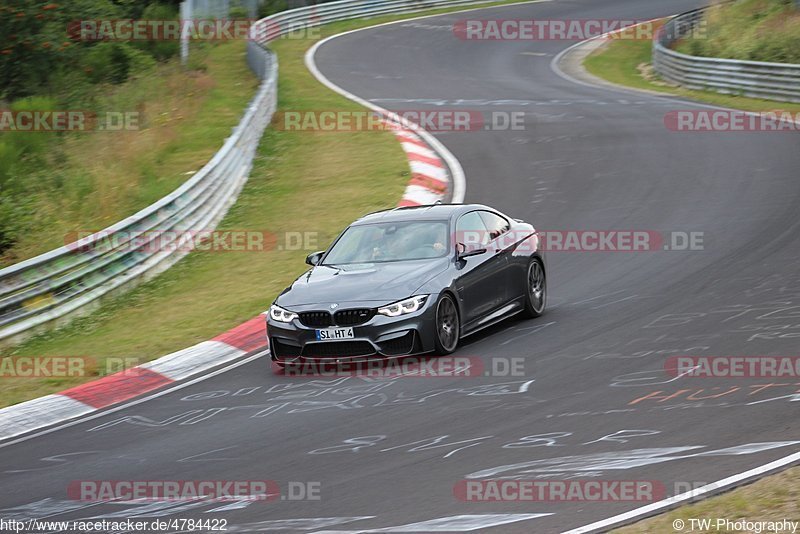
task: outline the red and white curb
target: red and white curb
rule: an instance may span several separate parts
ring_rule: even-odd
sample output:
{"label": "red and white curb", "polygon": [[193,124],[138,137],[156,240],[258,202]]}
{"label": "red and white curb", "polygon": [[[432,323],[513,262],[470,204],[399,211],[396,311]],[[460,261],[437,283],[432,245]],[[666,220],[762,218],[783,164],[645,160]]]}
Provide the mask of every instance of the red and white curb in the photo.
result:
{"label": "red and white curb", "polygon": [[[0,441],[92,413],[126,401],[242,357],[252,352],[268,348],[265,316],[260,315],[212,339],[127,370],[57,393],[0,409]],[[407,156],[411,172],[411,178],[399,203],[400,207],[432,204],[450,195],[454,203],[463,200],[463,174],[457,160],[431,135],[412,124],[392,122],[393,131]],[[392,120],[397,116],[382,110]]]}
{"label": "red and white curb", "polygon": [[[0,441],[84,415],[121,403],[231,361],[257,350],[267,348],[266,325],[265,317],[260,315],[212,339],[127,370],[60,392],[8,407],[0,410]],[[432,204],[438,200],[443,200],[450,190],[450,179],[444,161],[416,132],[399,126],[394,131],[408,157],[411,173],[411,179],[398,206],[410,206]]]}
{"label": "red and white curb", "polygon": [[394,131],[408,157],[412,175],[399,206],[427,205],[449,197],[451,203],[460,203],[464,201],[466,184],[464,172],[457,158],[433,135],[416,124],[393,113],[338,86],[329,80],[318,68],[315,61],[315,54],[319,47],[333,39],[356,32],[397,23],[426,18],[429,16],[423,16],[398,21],[390,22],[344,32],[328,37],[317,42],[307,51],[304,58],[306,67],[317,80],[331,90],[350,100],[378,113],[385,118],[384,122],[394,126]]}
{"label": "red and white curb", "polygon": [[[0,409],[0,441],[9,438],[84,415],[121,403],[231,361],[257,350],[267,348],[266,325],[265,317],[260,315],[212,339],[143,364],[61,392]],[[410,206],[430,204],[445,198],[450,189],[450,179],[444,161],[416,132],[400,127],[393,130],[408,157],[411,173],[411,179],[398,206]]]}
{"label": "red and white curb", "polygon": [[255,351],[267,348],[265,316],[260,315],[212,339],[143,364],[58,393],[45,396],[5,408],[0,410],[0,440],[9,438],[97,411],[134,398],[146,393],[236,359]]}
{"label": "red and white curb", "polygon": [[[398,205],[402,207],[409,206],[427,205],[444,200],[451,189],[450,176],[445,163],[441,158],[419,135],[409,128],[395,127],[393,131],[405,152],[408,159],[411,171],[411,179],[407,186],[402,198]],[[391,125],[389,121],[384,122]]]}

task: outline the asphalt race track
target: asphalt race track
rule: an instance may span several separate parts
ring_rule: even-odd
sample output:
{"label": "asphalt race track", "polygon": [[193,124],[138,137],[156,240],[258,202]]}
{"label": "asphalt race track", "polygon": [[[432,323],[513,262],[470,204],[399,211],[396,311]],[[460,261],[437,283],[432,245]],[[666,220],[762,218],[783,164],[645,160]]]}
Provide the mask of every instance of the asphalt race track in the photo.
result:
{"label": "asphalt race track", "polygon": [[[466,175],[466,202],[485,203],[546,230],[649,230],[659,232],[703,232],[702,250],[659,250],[643,252],[550,252],[549,257],[549,311],[535,321],[511,320],[467,340],[456,355],[480,359],[488,368],[521,357],[525,376],[371,379],[348,377],[311,379],[273,376],[264,357],[158,398],[2,448],[0,517],[225,518],[230,532],[439,532],[475,529],[484,532],[563,532],[641,506],[644,502],[462,502],[453,495],[459,481],[506,477],[549,480],[586,479],[655,481],[670,495],[765,464],[800,450],[798,381],[761,378],[676,378],[663,369],[668,357],[679,355],[797,355],[800,336],[799,142],[796,133],[692,133],[668,131],[662,117],[671,110],[703,109],[683,101],[574,84],[553,72],[550,61],[571,41],[464,41],[453,37],[452,24],[462,18],[647,19],[692,9],[699,1],[557,0],[426,18],[351,33],[324,44],[316,53],[317,66],[334,84],[388,109],[458,109],[525,113],[525,130],[454,132],[436,134],[461,162]],[[72,480],[275,480],[285,492],[289,482],[319,483],[320,499],[221,503],[90,503],[68,499],[66,489]],[[265,309],[274,295],[264,295]]]}

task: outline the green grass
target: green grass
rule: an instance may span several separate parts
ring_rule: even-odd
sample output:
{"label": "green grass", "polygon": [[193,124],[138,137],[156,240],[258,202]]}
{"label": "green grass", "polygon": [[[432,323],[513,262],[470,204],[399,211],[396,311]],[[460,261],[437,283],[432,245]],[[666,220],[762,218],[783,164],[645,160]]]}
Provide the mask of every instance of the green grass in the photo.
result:
{"label": "green grass", "polygon": [[676,50],[690,55],[758,61],[790,63],[800,63],[800,10],[793,1],[783,0],[740,0],[736,2],[715,4],[705,14],[706,29],[679,42]]}
{"label": "green grass", "polygon": [[60,135],[44,133],[21,133],[12,135],[38,136],[45,144],[44,155],[17,169],[18,196],[24,199],[28,213],[18,219],[17,242],[0,256],[0,266],[8,265],[65,244],[65,236],[100,230],[136,212],[167,194],[187,179],[189,173],[199,170],[220,146],[238,120],[255,91],[259,81],[248,69],[244,60],[245,46],[243,42],[230,42],[207,48],[192,47],[192,63],[200,68],[185,72],[177,60],[172,60],[120,86],[107,86],[107,92],[95,98],[93,111],[138,112],[140,125],[137,131],[83,132]]}
{"label": "green grass", "polygon": [[[103,369],[102,360],[111,357],[127,357],[142,362],[214,337],[265,310],[276,295],[306,268],[303,260],[309,251],[284,249],[261,252],[194,252],[159,277],[118,298],[107,301],[98,312],[78,319],[64,328],[38,336],[2,354],[24,356],[86,356],[95,359]],[[392,133],[384,131],[343,133],[297,132],[268,129],[261,141],[252,173],[237,201],[221,224],[220,229],[263,231],[280,236],[287,232],[311,232],[322,249],[350,222],[366,212],[396,206],[410,177],[407,159]],[[304,53],[314,42],[307,40],[281,39],[272,45],[279,58],[279,111],[312,110],[361,110],[359,106],[322,86],[304,67]],[[6,379],[0,392],[0,406],[13,404],[84,382],[94,377],[80,377],[51,381],[28,379]],[[412,14],[342,22],[320,28],[321,37],[386,21],[420,16]],[[245,63],[237,54],[230,62]],[[453,11],[442,8],[425,14]]]}
{"label": "green grass", "polygon": [[[681,532],[692,532],[700,534],[706,532],[719,533],[728,532],[724,529],[690,529],[689,519],[710,519],[713,525],[718,517],[732,521],[743,520],[759,522],[780,521],[784,519],[791,521],[800,521],[800,468],[796,467],[723,494],[694,504],[682,506],[670,512],[612,531],[617,534],[677,534]],[[676,530],[672,524],[677,520],[682,520],[686,527],[682,530]]]}
{"label": "green grass", "polygon": [[721,106],[749,111],[773,111],[777,109],[793,112],[800,112],[800,105],[731,95],[726,95],[714,92],[690,90],[667,85],[654,76],[650,68],[652,49],[651,40],[625,40],[621,39],[610,41],[585,59],[584,66],[589,73],[613,83],[640,89],[651,90]]}

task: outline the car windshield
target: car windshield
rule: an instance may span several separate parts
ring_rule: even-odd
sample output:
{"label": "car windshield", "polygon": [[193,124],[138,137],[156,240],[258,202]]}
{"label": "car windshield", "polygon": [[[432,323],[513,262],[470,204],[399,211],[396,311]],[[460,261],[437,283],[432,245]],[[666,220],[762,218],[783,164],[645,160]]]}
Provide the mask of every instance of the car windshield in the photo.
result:
{"label": "car windshield", "polygon": [[447,221],[410,221],[408,222],[392,222],[358,225],[349,227],[326,255],[323,264],[347,264],[418,260],[441,257],[448,253]]}

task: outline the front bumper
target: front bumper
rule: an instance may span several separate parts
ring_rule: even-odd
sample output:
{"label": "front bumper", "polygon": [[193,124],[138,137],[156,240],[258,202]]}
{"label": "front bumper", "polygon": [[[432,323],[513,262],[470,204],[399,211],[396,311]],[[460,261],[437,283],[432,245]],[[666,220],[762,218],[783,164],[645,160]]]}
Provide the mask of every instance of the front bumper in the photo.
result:
{"label": "front bumper", "polygon": [[[267,329],[272,361],[280,363],[310,361],[338,361],[343,362],[367,360],[377,358],[393,357],[424,353],[434,350],[436,296],[430,295],[421,310],[406,315],[392,317],[376,314],[363,324],[352,326],[354,338],[343,340],[319,341],[316,336],[316,328],[304,325],[299,318],[288,323],[279,322],[267,317]],[[362,307],[342,304],[338,311]],[[326,310],[326,305],[314,306],[315,310]],[[330,327],[347,327],[334,324]]]}

